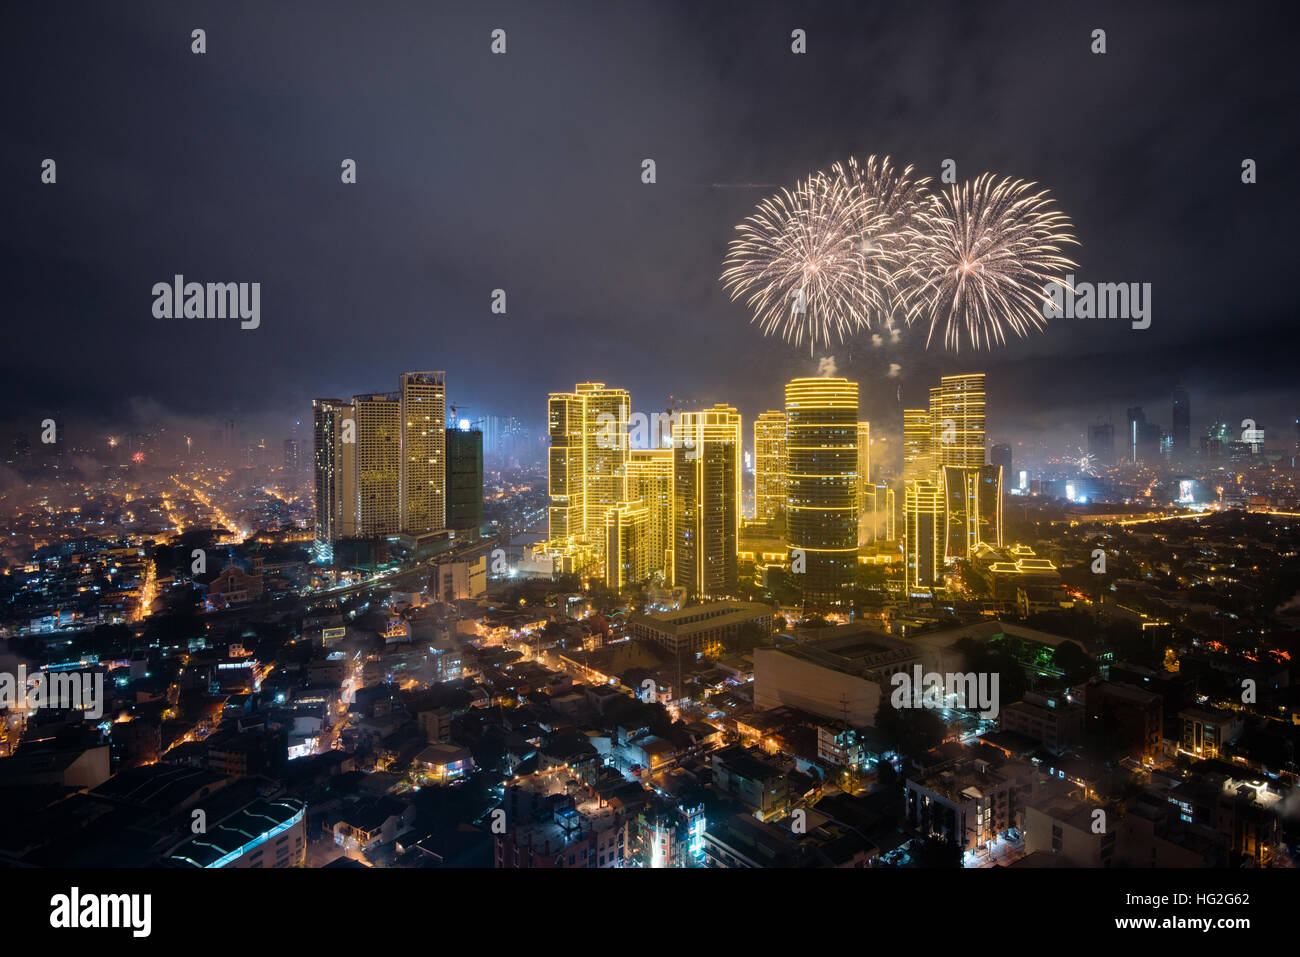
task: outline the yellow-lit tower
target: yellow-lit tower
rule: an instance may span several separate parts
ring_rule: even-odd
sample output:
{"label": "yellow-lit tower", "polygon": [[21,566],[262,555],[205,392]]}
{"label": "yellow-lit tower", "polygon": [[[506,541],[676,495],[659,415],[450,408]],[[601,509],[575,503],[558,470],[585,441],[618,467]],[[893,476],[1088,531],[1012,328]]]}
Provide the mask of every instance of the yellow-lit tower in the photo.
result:
{"label": "yellow-lit tower", "polygon": [[924,409],[904,409],[903,414],[903,481],[927,479],[932,478],[932,469],[930,449],[930,421],[929,412]]}
{"label": "yellow-lit tower", "polygon": [[802,582],[805,599],[836,602],[850,583],[857,558],[859,522],[858,487],[858,384],[836,376],[793,379],[784,389],[787,424],[787,538],[795,570],[800,553],[805,561]]}
{"label": "yellow-lit tower", "polygon": [[786,503],[785,471],[786,467],[786,414],[782,411],[769,411],[761,414],[754,422],[755,519],[760,522],[773,523],[784,518]]}
{"label": "yellow-lit tower", "polygon": [[445,373],[439,371],[403,373],[399,381],[401,428],[401,446],[400,505],[402,530],[414,534],[443,529],[446,525],[446,447]]}
{"label": "yellow-lit tower", "polygon": [[944,502],[941,488],[932,481],[918,480],[906,483],[904,495],[906,586],[908,594],[924,593],[942,584],[944,567],[943,538]]}
{"label": "yellow-lit tower", "polygon": [[673,580],[667,558],[671,545],[673,478],[673,448],[656,448],[643,450],[631,449],[628,466],[628,494],[630,499],[643,502],[647,510],[646,546],[646,574],[663,573],[666,582]]}
{"label": "yellow-lit tower", "polygon": [[401,533],[400,481],[402,464],[401,445],[402,423],[400,397],[398,393],[374,393],[354,396],[354,408],[356,451],[355,455],[357,508],[357,536],[370,539],[389,537]]}
{"label": "yellow-lit tower", "polygon": [[738,558],[742,448],[743,442],[742,421],[738,410],[721,403],[710,410],[682,412],[674,425],[673,446],[674,466],[672,548],[673,584],[687,589],[693,597],[734,595],[738,584]]}

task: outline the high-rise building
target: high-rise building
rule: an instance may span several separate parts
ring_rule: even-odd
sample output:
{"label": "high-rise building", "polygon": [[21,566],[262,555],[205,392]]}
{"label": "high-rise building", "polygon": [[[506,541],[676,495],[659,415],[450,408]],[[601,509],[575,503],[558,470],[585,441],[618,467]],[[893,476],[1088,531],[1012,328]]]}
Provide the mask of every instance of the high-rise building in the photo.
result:
{"label": "high-rise building", "polygon": [[1191,456],[1191,428],[1190,395],[1185,385],[1180,384],[1173,390],[1172,403],[1172,426],[1171,430],[1173,458],[1178,461],[1187,461]]}
{"label": "high-rise building", "polygon": [[358,537],[370,539],[393,536],[402,532],[400,482],[402,470],[402,426],[401,399],[399,393],[374,393],[354,396],[356,489],[356,533]]}
{"label": "high-rise building", "polygon": [[400,496],[400,531],[416,534],[446,528],[446,399],[445,376],[444,372],[407,372],[400,376],[400,401],[401,449],[399,482]]}
{"label": "high-rise building", "polygon": [[932,476],[931,436],[930,417],[927,409],[904,409],[903,414],[903,481],[910,481],[928,479]]}
{"label": "high-rise building", "polygon": [[739,411],[722,403],[709,410],[682,412],[674,426],[673,446],[674,470],[672,553],[673,584],[687,588],[692,596],[726,596],[734,593],[738,583],[738,550],[741,500],[742,423]]}
{"label": "high-rise building", "polygon": [[605,566],[604,578],[608,587],[617,591],[630,584],[642,582],[649,576],[650,538],[650,510],[642,500],[636,500],[619,504],[606,512],[606,538],[604,546]]}
{"label": "high-rise building", "polygon": [[445,441],[446,463],[446,528],[476,532],[483,525],[483,435],[478,430],[446,429]]}
{"label": "high-rise building", "polygon": [[782,411],[763,412],[754,422],[755,518],[761,522],[775,522],[784,518],[786,505],[786,414]]}
{"label": "high-rise building", "polygon": [[313,458],[315,493],[315,539],[320,545],[332,547],[338,540],[356,535],[355,438],[354,404],[351,400],[322,398],[313,400]]}
{"label": "high-rise building", "polygon": [[858,542],[861,546],[872,539],[872,524],[874,520],[874,487],[870,480],[870,426],[868,422],[859,422],[857,434],[858,512]]}
{"label": "high-rise building", "polygon": [[1013,454],[1010,445],[1006,443],[998,443],[989,448],[989,464],[1001,467],[1002,471],[1002,487],[1004,492],[1010,490],[1013,472]]}
{"label": "high-rise building", "polygon": [[552,550],[567,559],[576,570],[602,577],[605,571],[604,553],[607,534],[606,517],[609,510],[627,502],[627,467],[630,451],[630,397],[626,390],[606,388],[604,383],[579,383],[572,393],[552,393],[548,402],[548,428],[551,441],[548,484],[551,500],[549,536]]}
{"label": "high-rise building", "polygon": [[924,480],[906,482],[904,492],[904,534],[906,589],[909,594],[925,592],[942,584],[944,567],[944,493],[938,484]]}
{"label": "high-rise building", "polygon": [[802,579],[804,598],[832,601],[840,598],[856,567],[859,529],[858,480],[858,384],[836,376],[793,379],[785,388],[787,427],[787,539],[790,550],[802,555],[805,569]]}
{"label": "high-rise building", "polygon": [[559,550],[570,549],[584,539],[585,531],[585,436],[583,430],[585,400],[580,395],[569,393],[557,393],[548,398],[548,428],[549,438],[548,489],[550,504],[548,515],[548,534],[552,549]]}
{"label": "high-rise building", "polygon": [[1096,463],[1107,466],[1115,465],[1115,444],[1114,427],[1110,422],[1089,427],[1088,452]]}
{"label": "high-rise building", "polygon": [[934,467],[954,466],[977,468],[986,464],[985,441],[986,407],[985,376],[982,372],[942,377],[940,386],[931,392],[931,451]]}
{"label": "high-rise building", "polygon": [[673,448],[661,448],[648,450],[631,450],[628,464],[628,494],[630,501],[642,501],[647,509],[646,552],[646,574],[662,573],[670,580],[667,558],[671,545],[673,505]]}

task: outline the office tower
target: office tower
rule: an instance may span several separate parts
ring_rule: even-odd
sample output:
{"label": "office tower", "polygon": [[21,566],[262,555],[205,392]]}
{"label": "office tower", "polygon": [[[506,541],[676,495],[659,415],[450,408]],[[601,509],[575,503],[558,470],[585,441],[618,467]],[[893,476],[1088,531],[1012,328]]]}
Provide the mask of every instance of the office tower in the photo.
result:
{"label": "office tower", "polygon": [[626,469],[630,448],[628,425],[630,414],[630,397],[625,389],[606,389],[603,383],[583,383],[576,386],[576,393],[584,397],[585,481],[585,525],[587,540],[603,550],[605,516],[608,510],[627,500],[626,485]]}
{"label": "office tower", "polygon": [[446,528],[446,408],[445,373],[436,371],[403,373],[400,378],[400,399],[401,449],[399,487],[400,491],[400,530],[415,534]]}
{"label": "office tower", "polygon": [[552,549],[570,549],[583,538],[585,531],[585,472],[584,399],[576,394],[560,393],[551,395],[548,400],[548,431],[549,435],[548,490],[550,505],[548,512],[548,535]]}
{"label": "office tower", "polygon": [[1115,443],[1114,428],[1112,424],[1106,423],[1089,427],[1088,452],[1095,462],[1107,466],[1115,465]]}
{"label": "office tower", "polygon": [[858,384],[839,377],[798,378],[786,385],[787,447],[787,543],[792,552],[799,550],[804,560],[803,589],[805,598],[834,601],[840,598],[856,567],[858,542]]}
{"label": "office tower", "polygon": [[1190,457],[1191,447],[1190,398],[1186,385],[1178,384],[1173,392],[1171,437],[1172,441],[1172,456],[1177,461],[1185,461]]}
{"label": "office tower", "polygon": [[931,390],[931,449],[934,467],[953,466],[976,468],[986,465],[985,448],[985,426],[986,410],[985,377],[983,373],[943,376],[940,387]]}
{"label": "office tower", "polygon": [[641,582],[649,577],[650,510],[642,500],[620,503],[606,512],[605,542],[604,546],[605,564],[604,578],[607,586],[618,592],[627,585]]}
{"label": "office tower", "polygon": [[445,435],[446,467],[446,528],[471,532],[475,538],[483,523],[483,434],[476,430],[447,429]]}
{"label": "office tower", "polygon": [[631,450],[628,464],[628,500],[644,502],[647,512],[646,549],[646,574],[663,573],[666,580],[671,580],[667,557],[671,544],[673,493],[673,448],[663,448],[650,450]]}
{"label": "office tower", "polygon": [[354,408],[356,449],[356,533],[359,537],[372,539],[397,535],[402,531],[400,481],[402,469],[401,437],[402,433],[401,399],[399,393],[375,393],[354,396]]}
{"label": "office tower", "polygon": [[1144,436],[1146,420],[1142,407],[1129,407],[1126,413],[1127,426],[1126,441],[1127,451],[1126,456],[1131,464],[1137,464],[1140,460],[1140,444]]}
{"label": "office tower", "polygon": [[858,544],[862,545],[871,540],[871,524],[874,518],[874,488],[870,480],[870,426],[868,422],[859,422],[857,431],[858,515]]}
{"label": "office tower", "polygon": [[934,482],[919,480],[906,483],[904,493],[904,542],[906,569],[906,589],[908,594],[927,591],[942,584],[944,564],[944,491]]}
{"label": "office tower", "polygon": [[991,446],[989,452],[989,464],[1001,467],[1002,471],[1002,487],[1004,491],[1009,489],[1013,473],[1013,458],[1011,446],[1006,443],[1001,443]]}
{"label": "office tower", "polygon": [[710,410],[682,412],[674,427],[673,445],[674,467],[672,550],[673,583],[686,588],[692,596],[723,596],[733,594],[737,588],[741,469],[743,438],[741,416],[736,409],[721,403]]}
{"label": "office tower", "polygon": [[298,473],[301,467],[301,455],[300,444],[297,439],[289,438],[284,440],[282,444],[283,452],[283,467],[286,472],[293,474]]}
{"label": "office tower", "polygon": [[550,538],[552,550],[568,558],[576,570],[603,576],[606,535],[606,516],[609,510],[628,501],[626,481],[630,447],[629,425],[630,397],[626,390],[606,388],[603,383],[579,383],[572,393],[552,393],[548,401],[548,427],[551,442],[548,486],[551,497]]}
{"label": "office tower", "polygon": [[782,411],[763,412],[754,422],[755,519],[761,522],[774,522],[784,518],[786,502],[785,473],[786,469],[786,414]]}
{"label": "office tower", "polygon": [[904,409],[903,414],[903,481],[930,479],[932,473],[931,438],[930,415],[926,409]]}
{"label": "office tower", "polygon": [[338,540],[356,535],[356,453],[354,406],[351,400],[321,398],[313,400],[313,458],[315,493],[315,539],[321,546],[332,547]]}

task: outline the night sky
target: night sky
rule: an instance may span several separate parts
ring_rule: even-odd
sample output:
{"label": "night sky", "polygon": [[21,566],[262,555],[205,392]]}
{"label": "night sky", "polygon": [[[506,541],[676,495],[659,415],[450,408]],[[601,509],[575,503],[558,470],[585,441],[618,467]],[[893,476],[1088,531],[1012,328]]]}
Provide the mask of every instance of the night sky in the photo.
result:
{"label": "night sky", "polygon": [[[737,404],[746,418],[781,403],[786,378],[816,373],[822,355],[863,385],[864,416],[897,433],[903,405],[919,404],[938,375],[983,370],[989,374],[990,440],[1072,442],[1087,424],[1139,404],[1167,427],[1172,386],[1187,382],[1197,432],[1221,413],[1230,423],[1253,417],[1276,437],[1299,411],[1295,294],[1296,48],[1285,4],[838,3],[769,5],[755,2],[298,3],[28,3],[7,9],[0,37],[2,284],[4,422],[35,437],[42,417],[60,408],[71,439],[154,420],[236,419],[280,439],[315,397],[394,389],[403,369],[443,369],[462,415],[513,414],[541,425],[546,393],[591,378],[630,389],[635,411],[662,410],[668,397]],[[925,351],[920,327],[877,349],[865,338],[815,355],[761,335],[717,281],[732,229],[763,196],[835,161],[874,152],[937,177],[944,158],[955,158],[960,180],[989,171],[1040,182],[1076,223],[1078,280],[1152,283],[1153,326],[1136,332],[1123,320],[1063,320],[993,353]],[[237,320],[154,319],[152,285],[179,273],[193,281],[261,282],[261,328],[242,332]],[[490,31],[507,30],[507,54],[490,54]],[[357,160],[358,184],[339,182],[344,158]],[[1092,29],[1107,30],[1107,54],[1090,53]],[[57,185],[41,184],[41,161],[57,160]],[[1241,183],[1242,159],[1257,160],[1258,184]],[[207,30],[207,54],[190,53],[193,28]],[[494,288],[507,290],[507,315],[489,311]],[[793,28],[807,31],[807,54],[790,52]],[[655,159],[658,183],[641,183],[641,160]]]}

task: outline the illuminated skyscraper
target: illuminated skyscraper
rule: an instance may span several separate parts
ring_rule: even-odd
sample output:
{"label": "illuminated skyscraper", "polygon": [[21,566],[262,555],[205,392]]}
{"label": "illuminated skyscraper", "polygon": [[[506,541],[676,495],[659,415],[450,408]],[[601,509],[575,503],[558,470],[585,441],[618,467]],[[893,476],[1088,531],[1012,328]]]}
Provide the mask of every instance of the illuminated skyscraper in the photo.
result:
{"label": "illuminated skyscraper", "polygon": [[583,430],[583,398],[575,394],[551,394],[548,400],[549,464],[548,476],[549,510],[549,537],[552,547],[558,549],[569,547],[577,543],[585,533],[584,435]]}
{"label": "illuminated skyscraper", "polygon": [[858,385],[842,377],[797,378],[786,385],[787,447],[787,539],[790,550],[801,550],[806,565],[802,582],[806,599],[838,600],[851,579],[857,558],[859,524],[858,485]]}
{"label": "illuminated skyscraper", "polygon": [[639,583],[648,577],[650,511],[642,500],[636,500],[619,504],[606,512],[606,535],[604,547],[605,563],[605,582],[609,588],[618,591],[630,584]]}
{"label": "illuminated skyscraper", "polygon": [[870,426],[868,422],[859,422],[857,432],[858,513],[859,519],[858,544],[863,545],[872,539],[871,530],[874,519],[874,487],[870,480]]}
{"label": "illuminated skyscraper", "polygon": [[402,461],[401,448],[402,422],[400,397],[398,393],[376,393],[355,396],[356,456],[357,536],[364,538],[382,538],[401,533],[400,482]]}
{"label": "illuminated skyscraper", "polygon": [[906,576],[906,587],[909,594],[922,593],[942,584],[944,564],[944,491],[934,482],[921,480],[906,482],[904,494],[904,525]]}
{"label": "illuminated skyscraper", "polygon": [[352,400],[323,398],[313,400],[313,459],[315,494],[315,539],[322,546],[332,547],[339,539],[356,535],[355,440],[354,406]]}
{"label": "illuminated skyscraper", "polygon": [[923,409],[904,409],[903,414],[903,481],[927,480],[932,477],[931,434],[929,411]]}
{"label": "illuminated skyscraper", "polygon": [[551,499],[549,536],[552,550],[570,558],[573,569],[604,576],[604,554],[607,535],[606,517],[609,510],[627,502],[627,467],[630,449],[629,431],[630,399],[625,389],[607,389],[603,383],[579,383],[573,393],[552,393],[548,402],[548,427],[551,439],[548,487]]}
{"label": "illuminated skyscraper", "polygon": [[674,474],[672,550],[673,583],[696,596],[723,596],[733,594],[737,588],[741,469],[743,437],[741,416],[737,410],[721,403],[708,411],[682,412],[673,429]]}
{"label": "illuminated skyscraper", "polygon": [[986,400],[985,391],[985,377],[983,372],[943,377],[937,390],[931,390],[932,455],[934,467],[953,466],[976,468],[986,465],[985,438]]}
{"label": "illuminated skyscraper", "polygon": [[446,448],[445,374],[441,372],[408,372],[401,375],[399,384],[401,428],[400,509],[401,531],[417,534],[446,528]]}
{"label": "illuminated skyscraper", "polygon": [[672,580],[667,560],[671,540],[673,480],[673,448],[648,450],[631,450],[628,466],[628,495],[630,500],[644,502],[647,511],[646,552],[646,574],[665,573],[665,580]]}
{"label": "illuminated skyscraper", "polygon": [[755,519],[761,522],[773,522],[784,518],[786,506],[786,414],[781,411],[769,411],[761,414],[754,422]]}

